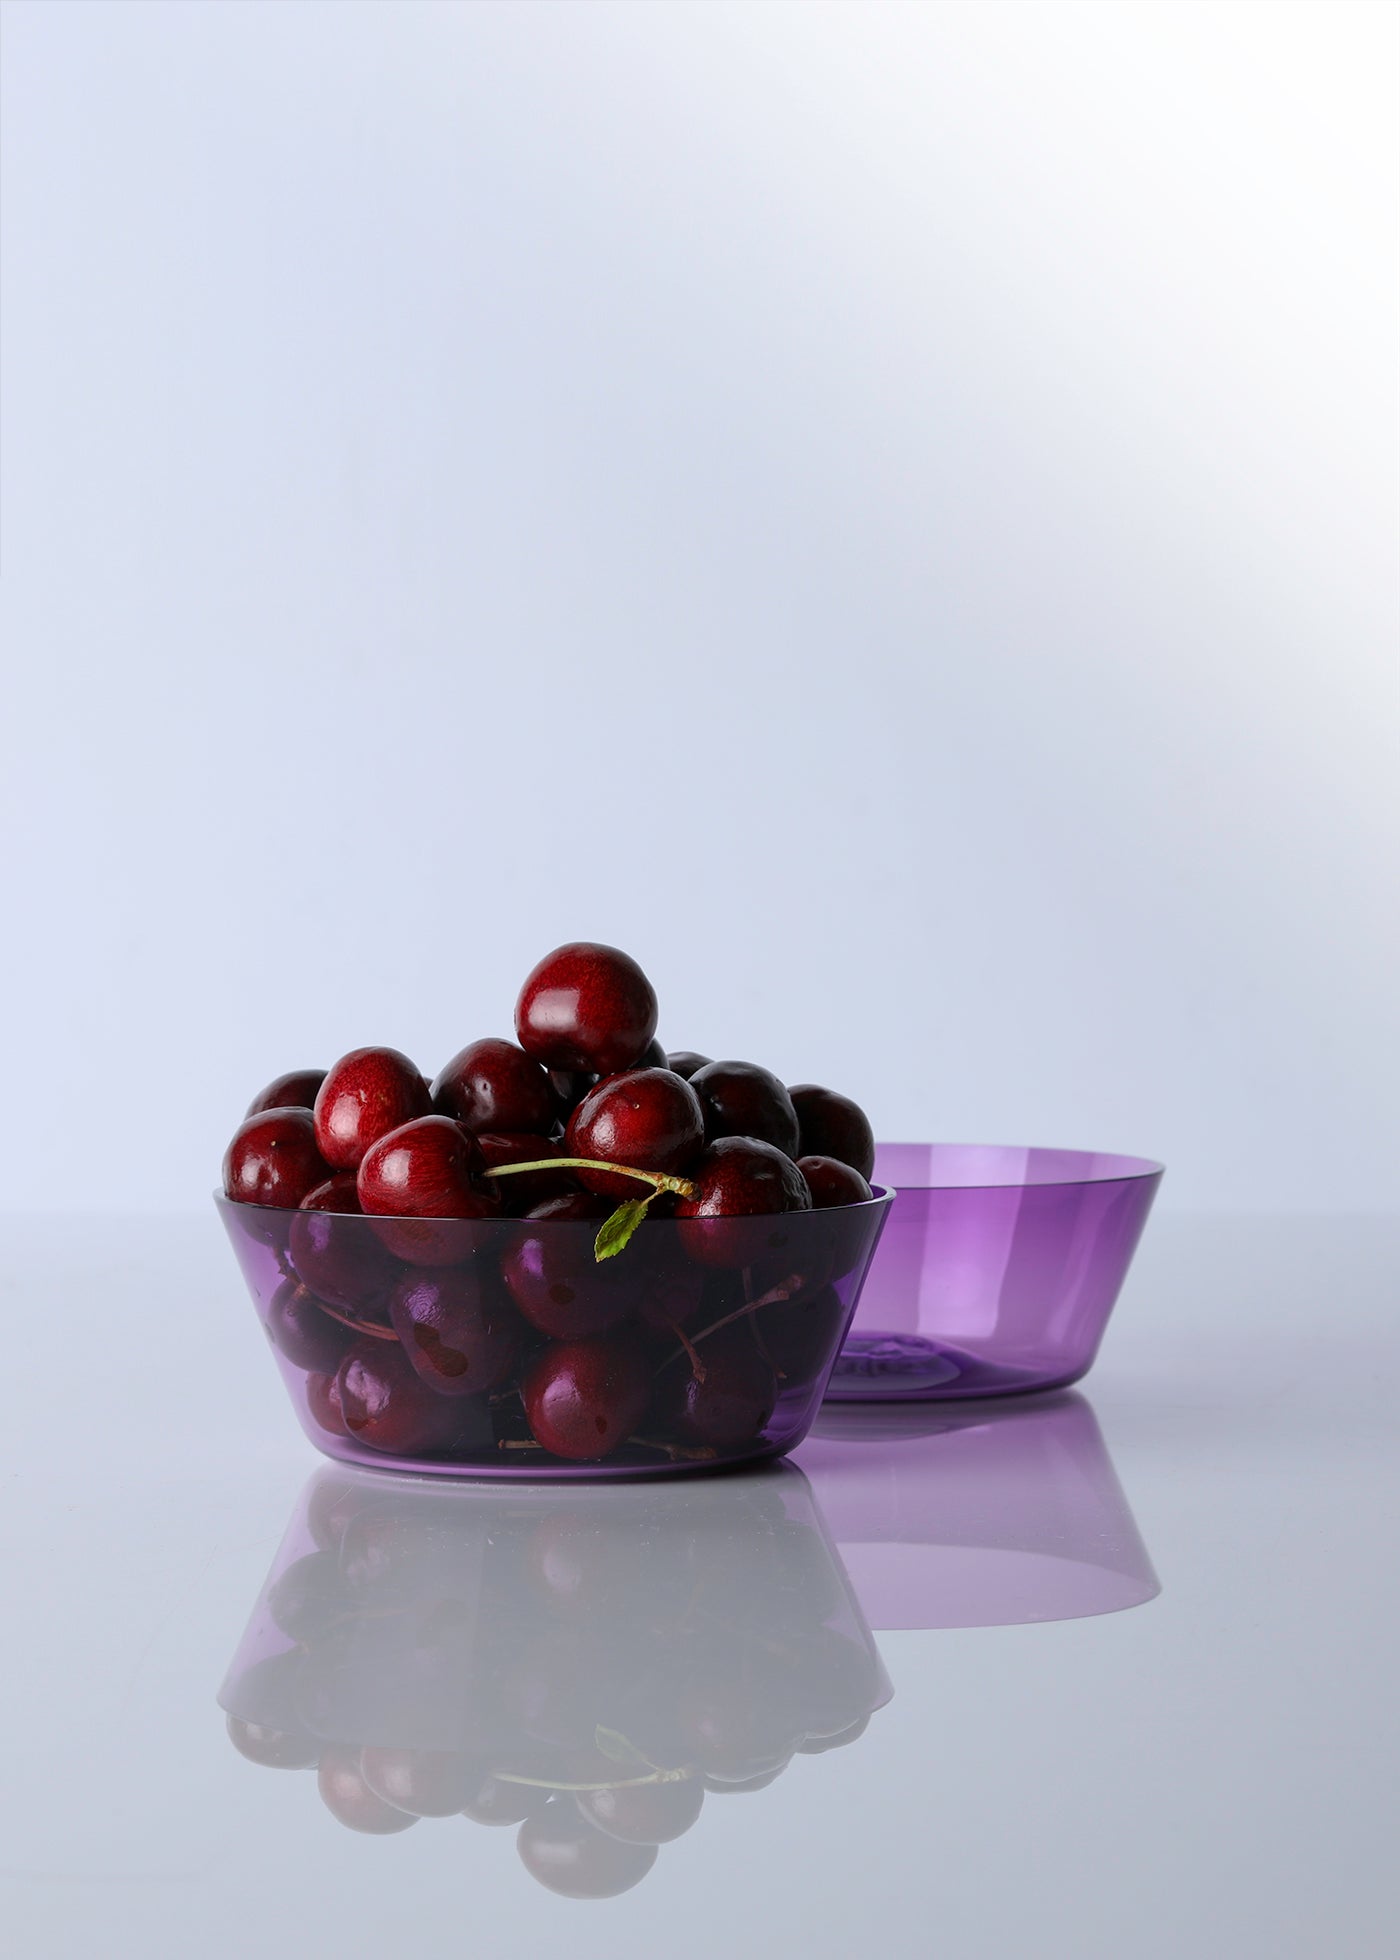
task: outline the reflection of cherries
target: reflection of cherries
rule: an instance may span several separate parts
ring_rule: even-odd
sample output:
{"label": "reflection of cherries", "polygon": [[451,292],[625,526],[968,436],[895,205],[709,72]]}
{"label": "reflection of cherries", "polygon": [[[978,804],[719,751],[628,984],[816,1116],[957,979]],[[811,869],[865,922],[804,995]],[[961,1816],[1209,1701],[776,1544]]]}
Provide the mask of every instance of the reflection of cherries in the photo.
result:
{"label": "reflection of cherries", "polygon": [[360,1769],[364,1782],[375,1795],[397,1809],[417,1817],[442,1817],[460,1813],[479,1785],[479,1771],[469,1758],[458,1752],[368,1746],[362,1751]]}
{"label": "reflection of cherries", "polygon": [[553,1343],[540,1354],[527,1372],[522,1388],[526,1416],[536,1440],[555,1454],[570,1460],[589,1461],[605,1457],[627,1440],[644,1416],[650,1393],[650,1375],[641,1348],[634,1342],[617,1336]]}
{"label": "reflection of cherries", "polygon": [[386,1802],[367,1785],[360,1768],[360,1751],[333,1744],[322,1752],[318,1774],[320,1796],[337,1820],[349,1828],[368,1834],[391,1834],[406,1830],[419,1819]]}
{"label": "reflection of cherries", "polygon": [[517,1782],[505,1781],[487,1773],[478,1777],[475,1787],[461,1806],[461,1813],[477,1823],[494,1826],[516,1825],[545,1807],[550,1793],[546,1790]]}
{"label": "reflection of cherries", "polygon": [[265,1767],[292,1769],[308,1768],[317,1763],[320,1745],[306,1733],[287,1732],[244,1721],[230,1714],[226,1721],[227,1731],[235,1748],[249,1760]]}
{"label": "reflection of cherries", "polygon": [[611,1837],[630,1844],[657,1845],[675,1840],[696,1823],[702,1809],[704,1790],[699,1775],[662,1781],[640,1782],[603,1787],[577,1794],[578,1807],[588,1821]]}
{"label": "reflection of cherries", "polygon": [[522,1861],[532,1876],[549,1890],[573,1898],[610,1898],[631,1889],[649,1872],[657,1857],[655,1844],[635,1845],[607,1835],[584,1817],[574,1803],[555,1799],[521,1825],[516,1845]]}

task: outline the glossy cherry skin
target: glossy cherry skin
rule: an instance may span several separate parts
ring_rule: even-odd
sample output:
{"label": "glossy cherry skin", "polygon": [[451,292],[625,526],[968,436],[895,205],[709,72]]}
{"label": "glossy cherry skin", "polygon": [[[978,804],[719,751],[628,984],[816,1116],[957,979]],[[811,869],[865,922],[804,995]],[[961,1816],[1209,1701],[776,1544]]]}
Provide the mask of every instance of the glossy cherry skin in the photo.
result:
{"label": "glossy cherry skin", "polygon": [[800,1154],[831,1157],[851,1166],[867,1181],[873,1174],[875,1155],[873,1130],[863,1110],[850,1098],[815,1084],[798,1084],[789,1089],[800,1130]]}
{"label": "glossy cherry skin", "polygon": [[425,1221],[486,1218],[500,1215],[500,1198],[481,1180],[485,1162],[477,1142],[451,1118],[431,1115],[420,1117],[385,1136],[368,1151],[359,1169],[358,1192],[363,1211],[376,1218],[376,1232],[391,1252],[415,1264],[447,1265],[460,1255],[463,1235],[450,1229],[436,1229]]}
{"label": "glossy cherry skin", "polygon": [[[692,1087],[666,1067],[625,1072],[603,1079],[574,1111],[565,1135],[566,1154],[601,1159],[661,1173],[684,1173],[704,1146],[704,1123],[700,1104]],[[585,1188],[616,1199],[647,1198],[652,1186],[607,1172],[579,1169],[575,1174]]]}
{"label": "glossy cherry skin", "polygon": [[650,1371],[639,1344],[616,1334],[610,1337],[559,1342],[547,1347],[529,1368],[522,1384],[522,1396],[531,1431],[544,1448],[567,1460],[590,1461],[606,1457],[628,1440],[645,1415],[650,1396]]}
{"label": "glossy cherry skin", "polygon": [[314,1109],[315,1100],[326,1074],[325,1070],[297,1070],[275,1077],[251,1102],[246,1112],[249,1117],[274,1109],[285,1108],[297,1108]]}
{"label": "glossy cherry skin", "polygon": [[726,1452],[757,1444],[776,1407],[777,1383],[773,1367],[758,1350],[752,1327],[741,1319],[700,1343],[698,1351],[703,1380],[684,1356],[667,1364],[658,1375],[654,1395],[654,1420],[659,1434]]}
{"label": "glossy cherry skin", "polygon": [[270,1340],[280,1353],[297,1368],[312,1372],[333,1373],[338,1366],[351,1339],[350,1332],[328,1315],[307,1288],[295,1279],[287,1279],[278,1289],[268,1310],[266,1326]]}
{"label": "glossy cherry skin", "polygon": [[798,1167],[807,1181],[814,1209],[826,1209],[869,1201],[874,1195],[865,1177],[845,1162],[829,1156],[810,1155],[798,1158]]}
{"label": "glossy cherry skin", "polygon": [[422,1269],[405,1276],[390,1299],[390,1319],[414,1372],[437,1394],[447,1396],[485,1394],[505,1377],[518,1351],[522,1331],[518,1317],[494,1273],[487,1275],[476,1264],[436,1270]]}
{"label": "glossy cherry skin", "polygon": [[317,1142],[327,1162],[340,1170],[356,1170],[371,1147],[383,1136],[431,1110],[431,1096],[418,1070],[402,1052],[385,1047],[366,1047],[351,1051],[332,1066],[316,1098],[315,1117]]}
{"label": "glossy cherry skin", "polygon": [[361,1208],[358,1198],[356,1175],[352,1172],[338,1172],[308,1193],[301,1203],[301,1209],[327,1212],[342,1215],[361,1215]]}
{"label": "glossy cherry skin", "polygon": [[632,1066],[637,1069],[665,1068],[669,1066],[667,1054],[658,1039],[654,1035]]}
{"label": "glossy cherry skin", "polygon": [[317,1762],[321,1745],[307,1733],[285,1732],[244,1721],[233,1715],[228,1715],[226,1725],[230,1739],[237,1750],[249,1760],[267,1767],[290,1769],[308,1769]]}
{"label": "glossy cherry skin", "polygon": [[521,1223],[520,1234],[502,1261],[502,1276],[520,1312],[540,1332],[559,1339],[576,1339],[600,1334],[638,1309],[645,1269],[625,1254],[599,1263],[594,1254],[596,1227],[613,1209],[609,1202],[592,1194],[580,1193],[538,1205]]}
{"label": "glossy cherry skin", "polygon": [[402,1455],[441,1451],[451,1443],[455,1428],[455,1403],[433,1392],[415,1372],[396,1343],[365,1339],[355,1346],[342,1363],[336,1377],[340,1411],[347,1435],[366,1447],[389,1454]]}
{"label": "glossy cherry skin", "polygon": [[737,1061],[709,1062],[690,1079],[703,1111],[706,1141],[733,1135],[769,1143],[793,1159],[798,1153],[798,1119],[785,1086],[773,1073],[756,1065]]}
{"label": "glossy cherry skin", "polygon": [[695,1824],[703,1807],[704,1785],[698,1774],[670,1781],[599,1788],[577,1794],[578,1810],[597,1828],[625,1844],[656,1845],[677,1839]]}
{"label": "glossy cherry skin", "polygon": [[552,1069],[547,1072],[556,1103],[558,1119],[562,1124],[600,1079],[595,1072]]}
{"label": "glossy cherry skin", "polygon": [[318,1785],[322,1799],[338,1821],[350,1828],[368,1834],[391,1834],[405,1830],[417,1822],[418,1818],[386,1802],[367,1785],[361,1770],[359,1749],[334,1743],[322,1752],[318,1773]]}
{"label": "glossy cherry skin", "polygon": [[693,1051],[669,1051],[665,1059],[665,1065],[687,1080],[691,1080],[699,1069],[709,1065],[712,1058]]}
{"label": "glossy cherry skin", "polygon": [[348,1435],[340,1399],[340,1388],[337,1365],[337,1373],[319,1371],[308,1374],[305,1386],[306,1406],[311,1419],[317,1428],[330,1435],[344,1437]]}
{"label": "glossy cherry skin", "polygon": [[360,1769],[364,1782],[373,1793],[398,1810],[419,1817],[443,1817],[459,1813],[480,1785],[480,1768],[461,1752],[367,1746],[361,1752]]}
{"label": "glossy cherry skin", "polygon": [[603,1898],[616,1896],[634,1887],[648,1874],[658,1855],[656,1846],[625,1843],[604,1833],[581,1814],[574,1802],[555,1799],[521,1825],[516,1843],[520,1858],[531,1875],[549,1890],[569,1898]]}
{"label": "glossy cherry skin", "polygon": [[330,1171],[318,1148],[311,1113],[303,1109],[279,1109],[244,1119],[229,1145],[223,1163],[224,1195],[239,1203],[295,1210],[310,1191],[325,1181]]}
{"label": "glossy cherry skin", "polygon": [[563,1142],[535,1134],[486,1132],[478,1135],[476,1139],[484,1160],[489,1186],[499,1192],[503,1215],[520,1217],[551,1198],[576,1192],[579,1186],[573,1173],[566,1170],[535,1172],[489,1180],[489,1173],[498,1165],[536,1162],[563,1156],[565,1152]]}
{"label": "glossy cherry skin", "polygon": [[620,950],[591,942],[573,942],[557,948],[537,964],[523,985],[516,1007],[516,1033],[522,1048],[547,1068],[607,1074],[633,1068],[655,1034],[658,1010],[655,992],[639,965]]}
{"label": "glossy cherry skin", "polygon": [[513,1042],[496,1038],[483,1038],[467,1045],[445,1066],[432,1085],[433,1109],[456,1120],[473,1132],[533,1132],[547,1137],[556,1121],[557,1103],[545,1070]]}
{"label": "glossy cherry skin", "polygon": [[[698,1229],[683,1233],[683,1241],[691,1257],[704,1264],[725,1267],[752,1265],[757,1251],[782,1251],[782,1231],[767,1235],[775,1241],[770,1249],[764,1236],[740,1222],[749,1218],[810,1210],[812,1197],[796,1164],[776,1146],[757,1140],[724,1136],[710,1144],[686,1174],[697,1187],[697,1197],[679,1199],[675,1214],[680,1221],[696,1221]],[[731,1230],[719,1221],[732,1221]]]}

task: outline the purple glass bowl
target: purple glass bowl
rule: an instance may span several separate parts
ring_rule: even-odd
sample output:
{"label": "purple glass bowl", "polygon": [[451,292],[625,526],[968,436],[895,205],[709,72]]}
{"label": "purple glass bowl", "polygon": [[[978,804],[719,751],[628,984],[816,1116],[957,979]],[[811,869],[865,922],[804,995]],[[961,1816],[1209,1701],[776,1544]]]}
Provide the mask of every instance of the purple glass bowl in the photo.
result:
{"label": "purple glass bowl", "polygon": [[[784,1455],[808,1433],[846,1331],[891,1200],[884,1191],[863,1205],[747,1218],[647,1219],[621,1254],[599,1265],[593,1255],[596,1223],[522,1219],[394,1219],[266,1208],[216,1200],[298,1419],[315,1446],[341,1461],[435,1476],[548,1479],[697,1471]],[[548,1434],[575,1453],[554,1453],[535,1438],[524,1404],[565,1342],[587,1347],[578,1359],[598,1391]]]}
{"label": "purple glass bowl", "polygon": [[1084,1376],[1094,1359],[1163,1174],[1162,1165],[1134,1157],[1042,1148],[930,1144],[877,1145],[875,1176],[897,1190],[893,1208],[826,1394],[834,1400],[938,1400],[1015,1393],[1067,1385]]}

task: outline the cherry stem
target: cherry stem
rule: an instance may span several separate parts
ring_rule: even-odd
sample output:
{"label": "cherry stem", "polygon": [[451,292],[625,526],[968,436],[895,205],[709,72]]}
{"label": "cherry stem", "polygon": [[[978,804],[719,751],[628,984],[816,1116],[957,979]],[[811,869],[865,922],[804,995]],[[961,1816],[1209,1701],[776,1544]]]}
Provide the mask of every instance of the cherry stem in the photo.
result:
{"label": "cherry stem", "polygon": [[316,1305],[329,1317],[359,1333],[390,1341],[397,1341],[398,1337],[393,1328],[360,1321],[334,1308],[324,1301],[317,1298]]}
{"label": "cherry stem", "polygon": [[650,1183],[655,1193],[670,1192],[686,1198],[696,1197],[696,1187],[690,1180],[669,1174],[642,1170],[608,1161],[576,1157],[560,1157],[544,1160],[498,1165],[484,1174],[493,1178],[504,1176],[561,1169],[592,1169],[620,1175]]}
{"label": "cherry stem", "polygon": [[661,1768],[646,1776],[610,1781],[576,1782],[562,1782],[528,1777],[501,1771],[492,1771],[496,1781],[526,1787],[565,1791],[583,1792],[608,1789],[618,1789],[689,1780],[693,1773],[688,1769],[669,1769]]}
{"label": "cherry stem", "polygon": [[730,1324],[751,1314],[768,1305],[786,1302],[795,1292],[800,1291],[803,1282],[801,1274],[793,1274],[758,1298],[747,1302],[737,1309],[690,1336],[685,1345],[661,1362],[654,1372],[658,1374],[673,1363],[684,1352],[688,1352],[701,1341]]}

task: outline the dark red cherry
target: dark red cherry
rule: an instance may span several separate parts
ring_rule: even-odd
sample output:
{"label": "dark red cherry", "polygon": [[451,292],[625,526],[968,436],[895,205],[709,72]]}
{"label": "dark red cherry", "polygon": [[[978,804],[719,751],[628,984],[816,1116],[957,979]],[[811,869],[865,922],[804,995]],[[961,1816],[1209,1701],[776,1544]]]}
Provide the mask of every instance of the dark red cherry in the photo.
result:
{"label": "dark red cherry", "polygon": [[229,1714],[226,1725],[230,1739],[241,1755],[262,1766],[289,1769],[309,1768],[317,1762],[321,1745],[306,1732],[285,1732],[245,1721]]}
{"label": "dark red cherry", "polygon": [[360,1218],[354,1178],[344,1173],[310,1194],[289,1224],[287,1258],[295,1274],[317,1298],[357,1319],[384,1324],[387,1318],[386,1298],[401,1270],[379,1239],[372,1224]]}
{"label": "dark red cherry", "polygon": [[588,1821],[611,1837],[627,1844],[656,1845],[677,1839],[697,1822],[703,1804],[704,1786],[698,1774],[673,1780],[598,1788],[577,1794],[578,1807]]}
{"label": "dark red cherry", "polygon": [[364,1212],[375,1217],[377,1234],[390,1251],[414,1264],[447,1265],[470,1252],[469,1236],[450,1226],[436,1227],[426,1221],[487,1218],[500,1214],[500,1199],[481,1179],[485,1161],[475,1139],[449,1117],[424,1115],[381,1138],[367,1153],[359,1170],[358,1191]]}
{"label": "dark red cherry", "polygon": [[632,1066],[637,1069],[665,1068],[669,1066],[667,1054],[657,1038],[653,1036]]}
{"label": "dark red cherry", "polygon": [[548,1136],[557,1116],[556,1101],[544,1068],[513,1043],[499,1038],[482,1038],[462,1049],[441,1071],[432,1086],[433,1110],[455,1119],[473,1132],[531,1132]]}
{"label": "dark red cherry", "polygon": [[[661,1173],[683,1173],[699,1154],[705,1141],[701,1107],[691,1086],[666,1067],[630,1071],[603,1079],[574,1111],[565,1136],[566,1154],[601,1159]],[[575,1175],[586,1188],[617,1199],[647,1197],[650,1187],[640,1181],[594,1170],[578,1170]]]}
{"label": "dark red cherry", "polygon": [[594,1254],[596,1227],[612,1208],[608,1201],[592,1194],[578,1193],[537,1205],[521,1224],[520,1232],[502,1261],[502,1276],[520,1312],[538,1331],[563,1340],[598,1335],[633,1313],[640,1302],[645,1263],[622,1255],[599,1263]]}
{"label": "dark red cherry", "polygon": [[528,1423],[537,1441],[554,1454],[570,1460],[589,1461],[605,1457],[626,1442],[644,1417],[650,1396],[650,1373],[639,1344],[617,1336],[560,1342],[547,1347],[530,1366],[521,1388]]}
{"label": "dark red cherry", "polygon": [[[491,1187],[498,1190],[504,1215],[518,1217],[554,1197],[575,1192],[578,1188],[574,1174],[566,1170],[527,1173],[491,1181]],[[477,1138],[488,1173],[498,1165],[535,1162],[563,1156],[565,1152],[562,1142],[529,1133],[481,1133]]]}
{"label": "dark red cherry", "polygon": [[702,1068],[709,1065],[711,1058],[694,1051],[669,1051],[665,1059],[665,1065],[689,1081]]}
{"label": "dark red cherry", "polygon": [[402,1052],[386,1047],[365,1047],[351,1051],[332,1066],[316,1098],[315,1117],[317,1142],[327,1162],[342,1171],[357,1169],[368,1151],[380,1138],[416,1118],[429,1114],[431,1097],[418,1070]]}
{"label": "dark red cherry", "polygon": [[790,1301],[773,1303],[760,1309],[755,1317],[759,1334],[785,1389],[809,1386],[828,1367],[836,1352],[849,1311],[831,1284],[804,1291]]}
{"label": "dark red cherry", "polygon": [[318,1773],[318,1785],[321,1797],[338,1821],[349,1828],[368,1834],[391,1834],[405,1830],[417,1822],[418,1818],[386,1802],[368,1787],[361,1770],[359,1749],[334,1743],[322,1752]]}
{"label": "dark red cherry", "polygon": [[300,1070],[286,1073],[275,1078],[251,1102],[245,1114],[250,1117],[273,1109],[294,1108],[313,1109],[318,1091],[325,1078],[326,1070]]}
{"label": "dark red cherry", "polygon": [[298,1369],[321,1373],[335,1372],[351,1338],[348,1330],[326,1313],[313,1295],[297,1279],[287,1279],[277,1290],[268,1309],[266,1327],[270,1339],[279,1352]]}
{"label": "dark red cherry", "polygon": [[568,1117],[589,1092],[599,1079],[597,1073],[552,1069],[547,1071],[552,1091],[555,1097],[559,1122],[566,1122]]}
{"label": "dark red cherry", "polygon": [[516,1007],[516,1033],[522,1048],[547,1068],[610,1074],[633,1067],[655,1034],[658,1010],[655,992],[639,965],[621,950],[589,942],[574,942],[557,948],[537,964],[523,985]]}
{"label": "dark red cherry", "polygon": [[654,1419],[659,1434],[729,1452],[757,1444],[773,1413],[778,1395],[774,1369],[758,1349],[752,1327],[742,1320],[703,1341],[698,1348],[699,1370],[694,1370],[685,1357],[669,1362],[656,1377]]}
{"label": "dark red cherry", "polygon": [[331,1436],[344,1437],[348,1435],[340,1400],[340,1388],[338,1373],[316,1372],[308,1374],[305,1386],[306,1406],[311,1419],[318,1429]]}
{"label": "dark red cherry", "polygon": [[518,1317],[493,1270],[488,1276],[478,1263],[439,1270],[421,1269],[404,1277],[390,1299],[390,1319],[415,1373],[439,1395],[460,1396],[486,1393],[504,1378],[517,1353],[522,1330]]}
{"label": "dark red cherry", "polygon": [[552,1892],[571,1898],[603,1898],[616,1896],[636,1886],[649,1872],[658,1856],[656,1846],[625,1843],[604,1833],[580,1813],[573,1801],[556,1799],[522,1823],[517,1840],[517,1850],[529,1874]]}
{"label": "dark red cherry", "polygon": [[[710,1144],[686,1174],[698,1188],[696,1197],[679,1199],[675,1214],[682,1222],[683,1242],[692,1257],[708,1265],[738,1267],[753,1264],[768,1248],[768,1235],[744,1222],[752,1218],[811,1209],[811,1195],[796,1164],[776,1146],[757,1140],[724,1136]],[[694,1228],[686,1231],[684,1222],[694,1220]]]}
{"label": "dark red cherry", "polygon": [[703,1110],[706,1141],[732,1135],[767,1142],[794,1159],[798,1153],[798,1119],[785,1086],[773,1073],[756,1065],[737,1061],[717,1061],[706,1064],[690,1080]]}
{"label": "dark red cherry", "polygon": [[327,1178],[329,1169],[318,1148],[311,1113],[303,1109],[280,1109],[246,1118],[230,1142],[223,1163],[224,1195],[236,1202],[291,1210],[300,1205],[304,1197]]}
{"label": "dark red cherry", "polygon": [[875,1148],[873,1130],[863,1110],[850,1098],[814,1084],[798,1084],[789,1089],[800,1130],[800,1154],[831,1157],[850,1166],[868,1181],[874,1170]]}
{"label": "dark red cherry", "polygon": [[368,1746],[361,1751],[360,1772],[370,1791],[396,1809],[417,1817],[443,1817],[459,1813],[480,1784],[480,1768],[462,1752]]}
{"label": "dark red cherry", "polygon": [[869,1201],[873,1196],[870,1185],[862,1174],[845,1162],[829,1156],[810,1155],[798,1158],[798,1167],[806,1179],[815,1209],[826,1209]]}
{"label": "dark red cherry", "polygon": [[355,1441],[371,1449],[397,1455],[437,1452],[447,1447],[452,1440],[456,1423],[454,1403],[433,1392],[413,1369],[396,1344],[376,1339],[359,1342],[342,1363],[336,1378],[340,1410],[347,1434]]}

